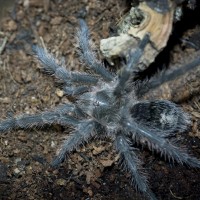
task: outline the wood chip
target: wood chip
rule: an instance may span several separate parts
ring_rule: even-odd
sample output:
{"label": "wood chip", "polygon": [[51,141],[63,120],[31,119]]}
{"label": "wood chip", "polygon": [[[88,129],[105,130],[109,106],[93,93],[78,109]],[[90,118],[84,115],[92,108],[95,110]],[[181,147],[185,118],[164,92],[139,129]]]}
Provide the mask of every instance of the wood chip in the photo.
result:
{"label": "wood chip", "polygon": [[53,25],[57,25],[61,24],[62,20],[62,17],[56,17],[54,18],[49,22]]}
{"label": "wood chip", "polygon": [[57,179],[56,182],[57,185],[62,186],[66,186],[67,185],[67,181],[64,179]]}
{"label": "wood chip", "polygon": [[100,162],[104,167],[108,167],[112,166],[115,161],[113,160],[105,160],[101,159]]}
{"label": "wood chip", "polygon": [[7,25],[7,30],[10,31],[16,31],[17,27],[17,25],[15,21],[11,20],[10,20]]}
{"label": "wood chip", "polygon": [[200,113],[198,112],[191,112],[191,114],[197,118],[200,118]]}
{"label": "wood chip", "polygon": [[105,150],[105,146],[98,146],[100,147],[93,146],[94,149],[92,153],[94,154],[92,155],[97,155],[101,153]]}
{"label": "wood chip", "polygon": [[57,89],[56,90],[56,95],[59,97],[63,97],[64,93],[63,90]]}

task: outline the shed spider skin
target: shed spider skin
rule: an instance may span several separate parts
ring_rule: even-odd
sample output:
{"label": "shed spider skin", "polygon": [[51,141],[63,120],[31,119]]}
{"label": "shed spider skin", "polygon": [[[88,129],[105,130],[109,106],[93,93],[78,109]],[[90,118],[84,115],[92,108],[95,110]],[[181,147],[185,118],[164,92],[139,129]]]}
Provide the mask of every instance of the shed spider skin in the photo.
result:
{"label": "shed spider skin", "polygon": [[176,133],[186,131],[190,124],[190,117],[178,105],[166,100],[138,100],[137,93],[133,81],[136,73],[135,70],[146,46],[150,41],[150,35],[146,34],[135,51],[131,52],[128,60],[117,74],[112,73],[106,68],[102,62],[97,59],[96,55],[92,50],[89,32],[88,28],[84,20],[80,20],[80,29],[77,34],[79,53],[82,62],[84,62],[88,68],[88,73],[80,72],[72,72],[66,69],[63,63],[60,64],[55,58],[44,49],[37,46],[33,46],[33,54],[39,61],[44,71],[50,75],[52,75],[62,84],[62,88],[66,96],[72,96],[74,101],[70,103],[66,103],[58,106],[52,110],[33,115],[22,115],[6,119],[0,122],[0,131],[1,133],[10,131],[14,129],[25,129],[35,127],[41,127],[45,125],[57,124],[63,126],[67,126],[74,127],[71,135],[65,140],[51,164],[52,167],[58,167],[61,162],[65,159],[65,156],[86,142],[90,142],[94,137],[99,138],[111,138],[124,166],[129,172],[132,178],[132,182],[139,192],[149,199],[156,199],[148,184],[147,178],[142,169],[142,164],[136,149],[135,144],[140,143],[147,146],[151,150],[155,150],[168,159],[183,164],[200,168],[200,161],[188,154],[186,150],[177,145],[177,139],[173,139]]}

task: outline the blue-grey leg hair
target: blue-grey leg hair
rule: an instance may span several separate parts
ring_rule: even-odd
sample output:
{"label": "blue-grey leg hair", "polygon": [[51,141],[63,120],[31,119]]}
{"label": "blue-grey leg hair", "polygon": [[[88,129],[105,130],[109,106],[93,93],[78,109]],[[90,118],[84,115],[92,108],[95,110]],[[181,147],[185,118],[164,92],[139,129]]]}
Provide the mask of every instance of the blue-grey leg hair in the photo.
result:
{"label": "blue-grey leg hair", "polygon": [[119,133],[116,137],[115,144],[115,146],[120,155],[120,156],[125,167],[132,176],[132,181],[136,188],[148,197],[153,200],[157,199],[156,198],[155,196],[149,188],[147,179],[143,172],[141,171],[142,167],[141,166],[141,162],[138,157],[134,151],[134,148],[130,146],[130,143],[124,135]]}
{"label": "blue-grey leg hair", "polygon": [[93,136],[94,132],[94,126],[95,122],[91,120],[86,120],[80,122],[74,132],[65,140],[60,149],[57,155],[53,161],[52,160],[51,166],[54,167],[58,166],[64,159],[67,153],[69,153],[73,150],[78,147],[85,142],[88,142],[91,137]]}
{"label": "blue-grey leg hair", "polygon": [[96,84],[98,80],[98,78],[91,75],[85,73],[75,72],[71,72],[64,67],[59,65],[57,60],[43,48],[37,46],[33,46],[32,49],[33,53],[38,60],[39,60],[42,65],[43,70],[47,73],[51,75],[54,75],[58,80],[59,81],[67,86],[68,85],[75,83],[94,84]]}
{"label": "blue-grey leg hair", "polygon": [[67,114],[69,112],[74,112],[74,115],[77,111],[77,109],[73,105],[63,104],[63,105],[56,108],[52,111],[46,111],[38,114],[30,115],[26,114],[15,117],[11,117],[0,122],[0,132],[6,132],[17,128],[26,129],[33,127],[42,127],[45,125],[57,124],[61,125],[66,126],[66,125],[77,126],[79,123],[78,119],[74,117]]}
{"label": "blue-grey leg hair", "polygon": [[141,97],[147,93],[147,92],[160,86],[164,83],[174,80],[178,77],[185,74],[190,71],[195,70],[200,64],[200,59],[199,55],[198,57],[182,66],[176,67],[172,67],[175,69],[173,70],[164,70],[158,74],[160,75],[155,75],[148,80],[143,81],[138,84],[138,89],[137,94],[140,98]]}
{"label": "blue-grey leg hair", "polygon": [[133,134],[133,139],[137,138],[137,140],[141,141],[145,141],[149,148],[150,149],[154,149],[161,153],[164,157],[172,160],[176,160],[178,163],[182,164],[186,164],[190,166],[196,167],[200,167],[200,161],[194,157],[190,156],[184,149],[176,145],[176,140],[174,143],[172,139],[165,138],[167,137],[162,137],[162,134],[157,133],[156,130],[150,129],[146,126],[137,122],[133,120],[129,121],[127,119],[126,126],[126,131]]}
{"label": "blue-grey leg hair", "polygon": [[80,58],[87,66],[88,67],[97,74],[101,76],[104,80],[105,81],[112,81],[114,77],[113,74],[106,69],[101,61],[97,60],[95,53],[92,51],[91,46],[90,36],[88,28],[84,20],[80,19],[80,29],[77,34],[77,39],[78,41]]}
{"label": "blue-grey leg hair", "polygon": [[148,34],[147,33],[141,41],[138,47],[135,51],[135,52],[130,54],[131,57],[129,59],[127,65],[124,66],[118,76],[119,76],[118,80],[119,80],[117,85],[114,91],[114,95],[117,96],[121,96],[122,94],[120,93],[124,93],[125,89],[127,85],[127,83],[130,79],[131,76],[133,76],[134,71],[136,68],[146,46],[150,41],[150,35]]}

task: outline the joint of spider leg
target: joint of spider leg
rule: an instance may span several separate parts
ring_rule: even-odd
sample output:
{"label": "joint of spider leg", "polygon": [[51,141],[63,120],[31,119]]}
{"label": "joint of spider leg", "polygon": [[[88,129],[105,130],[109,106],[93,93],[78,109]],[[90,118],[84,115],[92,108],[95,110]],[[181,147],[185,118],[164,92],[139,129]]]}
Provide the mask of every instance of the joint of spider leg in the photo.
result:
{"label": "joint of spider leg", "polygon": [[86,92],[89,92],[90,91],[90,87],[88,86],[74,86],[70,85],[72,86],[64,86],[63,90],[65,95],[67,96],[74,97],[82,94]]}
{"label": "joint of spider leg", "polygon": [[38,59],[42,66],[42,68],[44,71],[45,72],[55,76],[59,82],[63,83],[66,86],[68,86],[74,83],[77,84],[94,85],[98,82],[98,78],[96,76],[90,75],[86,73],[74,72],[72,72],[68,70],[63,66],[58,64],[58,61],[50,54],[45,50],[40,47],[36,46],[32,46],[32,51],[36,58]]}

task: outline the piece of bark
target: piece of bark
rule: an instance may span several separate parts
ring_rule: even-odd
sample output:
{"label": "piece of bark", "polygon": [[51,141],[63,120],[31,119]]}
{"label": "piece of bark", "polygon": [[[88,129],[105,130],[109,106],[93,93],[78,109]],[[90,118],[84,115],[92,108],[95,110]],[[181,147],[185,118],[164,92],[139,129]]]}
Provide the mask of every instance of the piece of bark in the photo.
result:
{"label": "piece of bark", "polygon": [[[148,6],[146,2],[140,3],[138,7],[132,7],[128,15],[126,15],[124,19],[120,22],[118,30],[119,36],[109,38],[101,40],[100,44],[100,48],[103,55],[112,65],[112,60],[118,57],[128,57],[130,53],[134,51],[137,47],[140,41],[147,33],[150,34],[150,43],[146,46],[143,54],[137,66],[137,68],[141,71],[145,70],[155,59],[155,58],[162,50],[166,45],[170,35],[172,31],[172,27],[174,18],[175,4],[169,0],[168,5],[169,9],[165,12],[160,12]],[[139,23],[138,19],[141,20]]]}

